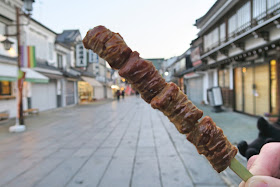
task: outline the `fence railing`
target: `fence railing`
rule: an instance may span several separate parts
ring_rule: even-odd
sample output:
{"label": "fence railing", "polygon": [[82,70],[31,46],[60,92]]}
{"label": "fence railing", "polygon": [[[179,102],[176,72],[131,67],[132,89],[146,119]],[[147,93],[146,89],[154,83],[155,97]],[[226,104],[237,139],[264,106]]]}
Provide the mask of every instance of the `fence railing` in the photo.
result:
{"label": "fence railing", "polygon": [[210,45],[205,49],[204,53],[205,53],[219,46],[228,41],[229,41],[239,35],[253,28],[267,20],[272,17],[278,14],[280,14],[280,3],[278,3],[272,7],[261,13],[257,16],[251,20],[238,27],[233,31],[229,33],[228,34],[227,38],[223,39],[221,39],[217,42]]}

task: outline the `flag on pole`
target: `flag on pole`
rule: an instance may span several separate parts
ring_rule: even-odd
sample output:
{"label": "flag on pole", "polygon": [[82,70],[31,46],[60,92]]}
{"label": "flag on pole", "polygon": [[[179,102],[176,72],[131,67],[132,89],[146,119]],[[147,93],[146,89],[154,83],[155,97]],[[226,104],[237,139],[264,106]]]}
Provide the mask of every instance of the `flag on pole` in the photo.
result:
{"label": "flag on pole", "polygon": [[36,67],[36,61],[35,46],[23,46],[19,47],[21,48],[21,67],[25,67],[32,68]]}

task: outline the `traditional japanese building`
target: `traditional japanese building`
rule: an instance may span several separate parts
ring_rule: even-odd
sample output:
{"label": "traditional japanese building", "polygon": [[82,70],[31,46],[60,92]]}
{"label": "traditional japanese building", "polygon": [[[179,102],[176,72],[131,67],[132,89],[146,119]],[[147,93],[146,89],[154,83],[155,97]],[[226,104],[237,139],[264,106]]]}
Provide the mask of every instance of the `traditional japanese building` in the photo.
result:
{"label": "traditional japanese building", "polygon": [[[192,71],[208,78],[204,80],[204,91],[209,88],[215,86],[221,87],[225,106],[233,108],[236,111],[246,113],[252,115],[264,115],[264,113],[271,113],[275,114],[279,113],[280,99],[279,89],[280,71],[280,11],[280,0],[238,0],[217,0],[216,2],[203,17],[197,19],[195,24],[199,30],[198,37],[201,41],[200,58],[202,65]],[[204,95],[203,99],[207,104],[207,99]]]}

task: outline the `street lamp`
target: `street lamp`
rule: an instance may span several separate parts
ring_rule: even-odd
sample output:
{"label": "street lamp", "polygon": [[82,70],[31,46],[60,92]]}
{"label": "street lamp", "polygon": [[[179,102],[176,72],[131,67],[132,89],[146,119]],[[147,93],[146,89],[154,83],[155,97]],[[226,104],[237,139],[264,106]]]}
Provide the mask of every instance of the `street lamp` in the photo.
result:
{"label": "street lamp", "polygon": [[[17,40],[17,47],[18,55],[17,59],[18,75],[20,75],[21,71],[21,58],[22,56],[20,48],[21,39],[21,35],[20,26],[25,24],[20,24],[20,16],[24,15],[25,16],[29,17],[30,15],[29,11],[32,11],[32,4],[35,0],[22,0],[24,3],[24,10],[28,12],[27,14],[23,12],[23,13],[20,12],[20,8],[16,7],[16,24],[14,25],[8,25],[11,26],[16,26],[16,33],[12,35],[7,34],[6,32],[6,37],[11,36],[16,36]],[[18,76],[18,80],[16,82],[17,86],[17,112],[16,123],[15,125],[10,127],[9,130],[11,132],[20,132],[25,131],[24,119],[23,114],[22,95],[23,79]],[[8,50],[10,49],[13,43],[6,38],[7,39],[1,42],[2,43],[3,43],[5,49]]]}
{"label": "street lamp", "polygon": [[5,50],[10,50],[11,47],[14,42],[11,41],[7,38],[4,40],[0,42],[3,44]]}
{"label": "street lamp", "polygon": [[28,11],[29,12],[31,12],[33,9],[32,4],[36,1],[34,0],[22,0],[24,3],[24,9]]}

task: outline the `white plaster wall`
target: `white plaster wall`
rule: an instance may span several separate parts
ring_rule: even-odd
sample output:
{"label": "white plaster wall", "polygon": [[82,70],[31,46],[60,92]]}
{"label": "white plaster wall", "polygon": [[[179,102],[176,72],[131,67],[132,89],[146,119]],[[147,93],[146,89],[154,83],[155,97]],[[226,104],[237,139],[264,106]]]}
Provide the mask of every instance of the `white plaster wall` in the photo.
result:
{"label": "white plaster wall", "polygon": [[[31,20],[29,25],[24,27],[22,31],[23,33],[22,40],[22,44],[25,45],[34,45],[36,48],[36,58],[44,61],[45,60],[50,62],[53,63],[56,61],[55,50],[54,44],[55,42],[56,34],[43,27],[35,22]],[[27,22],[26,18],[24,21]],[[52,50],[52,52],[49,51]]]}
{"label": "white plaster wall", "polygon": [[108,98],[112,99],[113,97],[113,92],[111,88],[112,87],[107,87],[107,98]]}
{"label": "white plaster wall", "polygon": [[209,81],[209,76],[207,72],[203,72],[204,76],[203,77],[203,101],[207,104],[208,104],[207,99],[207,92]]}
{"label": "white plaster wall", "polygon": [[94,98],[98,100],[101,99],[105,98],[104,97],[104,90],[103,86],[99,87],[94,87]]}
{"label": "white plaster wall", "polygon": [[280,29],[279,29],[275,27],[271,29],[270,32],[270,40],[273,40],[271,41],[276,40],[280,38]]}
{"label": "white plaster wall", "polygon": [[16,117],[16,99],[11,99],[7,100],[0,100],[0,112],[7,111],[9,112],[10,118]]}
{"label": "white plaster wall", "polygon": [[241,53],[242,51],[242,50],[236,47],[237,48],[230,48],[229,51],[229,56],[233,56]]}
{"label": "white plaster wall", "polygon": [[208,58],[208,64],[211,64],[216,62],[216,61],[210,58]]}
{"label": "white plaster wall", "polygon": [[62,97],[61,96],[62,102],[62,107],[65,107],[66,105],[66,87],[67,79],[65,78],[61,80],[61,91],[62,91],[61,95]]}
{"label": "white plaster wall", "polygon": [[231,91],[234,87],[234,75],[232,74],[234,74],[233,70],[234,72],[232,65],[232,63],[229,67],[229,79],[230,83],[229,81],[230,85],[230,86]]}
{"label": "white plaster wall", "polygon": [[215,69],[213,71],[213,84],[214,88],[216,86],[218,86],[218,71],[219,70]]}
{"label": "white plaster wall", "polygon": [[245,49],[248,50],[255,48],[258,46],[263,45],[267,42],[261,38],[256,38],[253,37],[249,38],[247,41],[246,39],[245,45]]}

